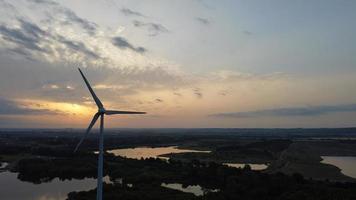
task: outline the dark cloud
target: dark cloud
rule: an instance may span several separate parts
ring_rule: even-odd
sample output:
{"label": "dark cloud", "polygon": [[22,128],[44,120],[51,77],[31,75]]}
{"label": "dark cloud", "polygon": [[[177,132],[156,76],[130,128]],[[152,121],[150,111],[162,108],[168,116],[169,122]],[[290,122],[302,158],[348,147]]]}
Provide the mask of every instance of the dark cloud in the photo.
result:
{"label": "dark cloud", "polygon": [[112,44],[121,49],[129,49],[134,51],[138,53],[145,53],[147,50],[145,48],[141,47],[135,47],[124,38],[122,37],[116,37],[112,38]]}
{"label": "dark cloud", "polygon": [[228,91],[226,90],[222,90],[217,93],[222,96],[226,96],[228,93]]}
{"label": "dark cloud", "polygon": [[165,33],[170,31],[164,26],[160,24],[156,23],[146,23],[141,21],[135,20],[134,19],[133,24],[136,27],[146,27],[148,29],[150,37],[151,36],[155,36],[161,33]]}
{"label": "dark cloud", "polygon": [[50,0],[27,0],[30,2],[39,4],[54,5],[58,5],[58,3]]}
{"label": "dark cloud", "polygon": [[207,18],[196,17],[195,19],[199,22],[204,25],[209,25],[211,23],[210,20],[206,19]]}
{"label": "dark cloud", "polygon": [[[65,16],[66,20],[65,19],[65,24],[76,24],[85,30],[88,34],[93,35],[95,34],[97,28],[97,24],[95,23],[80,17],[73,11],[72,10],[61,5],[56,2],[49,0],[29,0],[33,3],[38,4],[45,6],[50,6],[54,8],[55,8],[54,12],[61,13]],[[53,17],[52,20],[54,19]]]}
{"label": "dark cloud", "polygon": [[174,92],[173,95],[178,96],[182,96],[182,94],[177,92]]}
{"label": "dark cloud", "polygon": [[253,33],[249,31],[246,31],[246,30],[242,32],[246,35],[252,35]]}
{"label": "dark cloud", "polygon": [[30,52],[31,51],[29,51],[24,48],[21,48],[18,47],[14,48],[9,48],[5,50],[7,52],[11,54],[20,55],[22,57],[26,58],[26,59],[31,61],[35,61],[36,59],[33,58]]}
{"label": "dark cloud", "polygon": [[135,11],[132,10],[127,8],[123,8],[120,10],[124,15],[129,16],[137,16],[144,17],[144,15],[142,13]]}
{"label": "dark cloud", "polygon": [[155,101],[157,103],[162,103],[164,101],[162,99],[158,98],[156,98]]}
{"label": "dark cloud", "polygon": [[46,52],[47,51],[39,46],[40,44],[41,36],[44,36],[45,32],[42,30],[37,26],[36,25],[25,21],[21,19],[19,21],[21,24],[21,28],[12,28],[2,25],[0,25],[0,34],[3,39],[7,41],[11,42],[20,46],[28,49],[42,52]]}
{"label": "dark cloud", "polygon": [[61,36],[57,38],[61,43],[65,44],[68,48],[74,50],[74,51],[78,51],[86,55],[87,56],[91,57],[95,59],[97,59],[101,57],[96,53],[87,48],[87,46],[83,43],[82,42],[69,40]]}
{"label": "dark cloud", "polygon": [[35,24],[27,21],[23,19],[19,18],[18,20],[21,24],[22,30],[23,30],[30,36],[38,39],[43,36],[46,35],[46,32],[44,31]]}
{"label": "dark cloud", "polygon": [[194,95],[198,98],[202,98],[203,96],[203,95],[200,88],[194,88],[193,91]]}
{"label": "dark cloud", "polygon": [[208,2],[204,0],[195,0],[195,2],[199,3],[201,6],[205,8],[210,10],[214,10],[216,8],[212,6],[213,5],[208,4]]}
{"label": "dark cloud", "polygon": [[62,12],[65,14],[69,23],[75,23],[82,27],[85,30],[90,34],[93,35],[95,34],[97,28],[97,24],[96,24],[85,19],[80,17],[74,12],[73,11],[63,7],[61,7]]}
{"label": "dark cloud", "polygon": [[24,56],[29,59],[34,60],[31,56],[31,50],[49,53],[49,49],[41,47],[41,44],[48,44],[57,41],[65,45],[67,48],[77,52],[80,52],[85,55],[92,58],[97,59],[101,57],[98,54],[88,48],[84,43],[77,41],[70,40],[62,36],[53,34],[53,35],[43,30],[37,25],[31,22],[19,18],[18,20],[20,24],[20,28],[10,28],[0,24],[0,35],[6,40],[13,43],[18,45],[18,47],[14,48],[9,47],[8,51]]}
{"label": "dark cloud", "polygon": [[240,112],[222,113],[212,114],[211,116],[215,117],[238,118],[260,117],[269,116],[281,117],[294,116],[317,116],[324,115],[329,113],[344,112],[356,112],[356,104],[350,104],[348,105],[340,105],[322,106],[300,107],[270,109],[253,111],[244,112]]}
{"label": "dark cloud", "polygon": [[26,57],[27,56],[31,56],[29,52],[22,48],[13,48],[6,50],[9,52],[13,52],[13,53],[21,55]]}
{"label": "dark cloud", "polygon": [[19,115],[0,115],[0,124],[1,128],[17,128],[15,129],[26,127],[33,127],[36,125],[40,125],[41,123],[42,122],[37,122],[33,120],[28,120],[33,116],[25,115],[27,116]]}
{"label": "dark cloud", "polygon": [[46,109],[36,109],[26,108],[14,101],[13,101],[6,99],[0,97],[0,115],[27,115],[46,114],[55,114],[57,113]]}
{"label": "dark cloud", "polygon": [[0,0],[0,4],[1,8],[10,10],[15,13],[17,12],[17,9],[14,7],[16,6],[14,6],[10,3],[3,1],[5,0]]}

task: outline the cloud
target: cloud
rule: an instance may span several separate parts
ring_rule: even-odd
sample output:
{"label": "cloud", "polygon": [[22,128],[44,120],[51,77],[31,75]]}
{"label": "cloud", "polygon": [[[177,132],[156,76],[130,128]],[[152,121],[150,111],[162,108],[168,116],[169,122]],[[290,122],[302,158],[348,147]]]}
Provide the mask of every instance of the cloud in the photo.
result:
{"label": "cloud", "polygon": [[202,6],[203,7],[210,10],[214,10],[216,8],[214,7],[207,2],[208,1],[202,0],[195,0],[195,2],[196,2]]}
{"label": "cloud", "polygon": [[242,32],[246,35],[252,35],[253,33],[249,31],[246,31],[246,30]]}
{"label": "cloud", "polygon": [[203,96],[203,95],[200,88],[194,88],[193,91],[194,95],[198,98],[202,98]]}
{"label": "cloud", "polygon": [[[59,14],[64,15],[65,20],[62,19],[64,25],[65,24],[76,24],[85,30],[88,34],[92,35],[96,34],[97,24],[86,19],[79,17],[75,12],[70,9],[63,6],[56,2],[49,0],[30,0],[30,2],[40,5],[55,8],[51,11],[55,13],[51,13],[52,15]],[[62,17],[51,17],[50,21],[51,20],[57,20],[57,18],[64,18]]]}
{"label": "cloud", "polygon": [[318,116],[327,114],[331,113],[344,112],[356,112],[356,104],[349,104],[347,105],[335,105],[321,106],[299,107],[282,108],[272,109],[260,110],[244,112],[219,113],[210,115],[210,116],[214,117],[233,118],[241,118],[260,117],[264,117],[268,116],[277,117],[300,116]]}
{"label": "cloud", "polygon": [[87,46],[83,43],[79,41],[75,41],[69,40],[61,36],[58,36],[58,40],[62,43],[66,45],[69,48],[75,51],[77,51],[81,52],[86,55],[95,59],[97,59],[101,57],[96,53],[93,51],[89,50]]}
{"label": "cloud", "polygon": [[47,51],[41,47],[40,46],[40,36],[44,36],[44,32],[40,28],[35,25],[30,23],[23,20],[19,20],[21,23],[21,28],[12,28],[2,25],[0,25],[0,33],[3,39],[14,44],[16,44],[21,47],[24,48],[31,50],[43,52]]}
{"label": "cloud", "polygon": [[5,51],[12,53],[23,56],[27,59],[31,60],[35,60],[31,57],[31,55],[26,49],[17,47],[15,48],[9,48]]}
{"label": "cloud", "polygon": [[124,38],[122,37],[117,36],[119,37],[116,37],[112,38],[112,44],[117,47],[121,49],[129,49],[134,51],[138,53],[145,53],[147,50],[145,48],[141,47],[135,47]]}
{"label": "cloud", "polygon": [[58,85],[54,84],[45,84],[45,86],[44,84],[42,88],[45,89],[59,89],[60,87]]}
{"label": "cloud", "polygon": [[211,22],[209,22],[211,21],[205,18],[197,17],[195,19],[200,23],[204,25],[210,25]]}
{"label": "cloud", "polygon": [[147,27],[150,36],[155,36],[161,33],[166,33],[170,31],[164,26],[160,24],[156,23],[146,23],[141,21],[135,20],[134,19],[133,24],[136,27]]}
{"label": "cloud", "polygon": [[[13,10],[1,8],[4,17],[0,18],[0,52],[16,59],[26,59],[32,61],[38,61],[52,63],[61,63],[66,65],[70,64],[74,65],[117,68],[139,68],[148,66],[153,67],[162,67],[171,68],[175,64],[159,56],[154,57],[143,54],[149,50],[139,45],[134,45],[125,38],[112,39],[119,33],[114,28],[106,26],[99,26],[87,19],[79,17],[74,11],[56,2],[49,0],[33,0],[31,1],[26,1],[20,4],[16,4],[16,9],[21,12],[13,12]],[[29,12],[37,14],[30,18],[25,14]],[[114,40],[116,45],[112,44]],[[0,6],[2,1],[0,0]]]}
{"label": "cloud", "polygon": [[[9,51],[25,56],[31,60],[31,51],[36,51],[44,53],[48,55],[52,54],[50,46],[56,45],[57,42],[64,44],[66,48],[71,50],[76,53],[80,52],[81,53],[91,58],[96,59],[101,58],[98,54],[88,48],[83,42],[70,40],[58,34],[54,33],[50,33],[43,30],[37,25],[33,23],[20,18],[17,20],[20,24],[20,28],[10,28],[0,24],[0,34],[3,39],[18,46],[14,48],[10,46]],[[61,49],[60,51],[65,51],[65,49]],[[57,52],[60,48],[57,47]]]}
{"label": "cloud", "polygon": [[174,92],[173,95],[178,96],[182,96],[182,94],[177,92]]}
{"label": "cloud", "polygon": [[60,9],[66,16],[69,23],[72,22],[76,23],[89,33],[90,35],[94,35],[96,31],[97,24],[96,24],[85,19],[80,17],[74,12],[73,11],[63,7],[60,7]]}
{"label": "cloud", "polygon": [[142,13],[135,11],[132,10],[127,8],[123,8],[120,10],[124,15],[129,16],[135,16],[144,17],[144,15]]}
{"label": "cloud", "polygon": [[162,103],[164,101],[162,99],[158,98],[156,98],[155,101],[157,103]]}
{"label": "cloud", "polygon": [[48,114],[57,114],[56,112],[45,109],[38,109],[26,108],[25,106],[13,101],[0,97],[0,115],[29,115]]}
{"label": "cloud", "polygon": [[50,0],[27,0],[33,3],[41,4],[52,5],[57,5],[59,4],[55,2]]}
{"label": "cloud", "polygon": [[29,35],[34,38],[40,39],[39,38],[44,36],[45,34],[46,36],[46,32],[44,31],[35,24],[20,18],[18,20],[21,24],[22,29]]}
{"label": "cloud", "polygon": [[277,72],[262,74],[244,73],[244,72],[225,70],[218,70],[220,71],[211,72],[208,76],[215,81],[230,82],[234,81],[251,80],[276,80],[283,79],[288,77],[288,74]]}
{"label": "cloud", "polygon": [[229,93],[228,90],[220,90],[218,93],[218,95],[223,96],[229,95],[227,94]]}
{"label": "cloud", "polygon": [[10,10],[13,12],[17,12],[16,8],[10,3],[7,2],[3,0],[0,0],[0,4],[1,8],[5,9]]}
{"label": "cloud", "polygon": [[[22,59],[13,58],[5,54],[0,54],[0,64],[1,68],[0,79],[0,96],[5,96],[12,99],[40,99],[45,101],[81,104],[86,100],[82,98],[88,96],[88,93],[77,69],[77,65],[58,63],[56,62],[52,63],[37,61],[30,61]],[[169,71],[164,67],[155,67],[117,68],[89,66],[81,68],[94,87],[98,95],[104,101],[113,101],[117,106],[128,97],[134,95],[138,95],[142,92],[150,91],[151,92],[178,87],[189,84],[181,75]],[[66,88],[70,85],[72,89]]]}

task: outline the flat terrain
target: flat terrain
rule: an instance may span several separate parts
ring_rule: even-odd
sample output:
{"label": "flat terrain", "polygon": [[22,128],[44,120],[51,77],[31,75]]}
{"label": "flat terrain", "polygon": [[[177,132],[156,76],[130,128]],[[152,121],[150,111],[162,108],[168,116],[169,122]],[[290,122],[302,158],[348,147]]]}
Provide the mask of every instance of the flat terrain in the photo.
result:
{"label": "flat terrain", "polygon": [[[105,141],[107,149],[111,149],[146,146],[154,147],[165,146],[177,146],[181,148],[210,151],[210,153],[188,153],[168,154],[162,155],[170,158],[168,162],[160,159],[130,159],[106,153],[104,166],[106,175],[112,180],[112,184],[105,184],[105,191],[106,199],[202,199],[234,199],[239,197],[246,199],[300,199],[302,195],[316,199],[356,199],[356,186],[355,179],[342,174],[340,169],[335,166],[321,163],[321,156],[356,156],[356,129],[349,129],[156,129],[141,130],[137,129],[113,130],[107,131]],[[92,177],[96,178],[97,156],[94,152],[97,148],[97,134],[93,134],[84,142],[80,151],[74,154],[73,150],[81,135],[81,130],[38,130],[29,132],[25,130],[3,130],[0,134],[0,161],[9,163],[6,169],[17,173],[20,180],[39,184],[44,181],[48,182],[55,178],[66,179],[80,179]],[[184,185],[199,185],[205,188],[219,191],[199,197],[192,194],[161,187],[160,183],[180,183]],[[261,171],[254,171],[247,167],[240,169],[225,166],[221,163],[240,163],[267,164],[268,168]],[[69,194],[68,199],[95,199],[95,190],[85,192],[74,192]]]}

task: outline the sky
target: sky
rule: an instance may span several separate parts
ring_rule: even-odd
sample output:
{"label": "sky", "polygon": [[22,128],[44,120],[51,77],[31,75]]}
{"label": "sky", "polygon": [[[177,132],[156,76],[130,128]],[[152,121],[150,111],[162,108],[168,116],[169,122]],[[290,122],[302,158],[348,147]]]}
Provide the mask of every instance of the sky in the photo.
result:
{"label": "sky", "polygon": [[97,109],[77,69],[81,68],[107,109],[146,111],[148,115],[126,116],[106,116],[105,127],[118,128],[276,128],[313,127],[347,127],[356,126],[356,11],[356,1],[350,0],[266,0],[169,0],[75,0],[56,1],[52,0],[0,0],[0,128],[85,128]]}

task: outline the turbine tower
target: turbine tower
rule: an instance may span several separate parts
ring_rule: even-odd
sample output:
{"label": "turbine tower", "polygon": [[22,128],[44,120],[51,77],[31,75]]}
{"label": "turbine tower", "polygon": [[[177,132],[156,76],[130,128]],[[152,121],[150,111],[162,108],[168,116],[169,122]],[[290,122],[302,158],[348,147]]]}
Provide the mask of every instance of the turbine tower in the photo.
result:
{"label": "turbine tower", "polygon": [[79,67],[78,69],[86,84],[98,108],[98,111],[94,116],[85,133],[77,145],[74,151],[75,153],[92,128],[99,117],[100,117],[100,128],[99,149],[98,161],[97,190],[97,200],[102,200],[102,195],[103,163],[104,139],[103,135],[104,127],[104,115],[126,114],[146,114],[146,112],[123,111],[111,110],[106,110],[101,102],[94,92],[88,81],[80,69]]}

